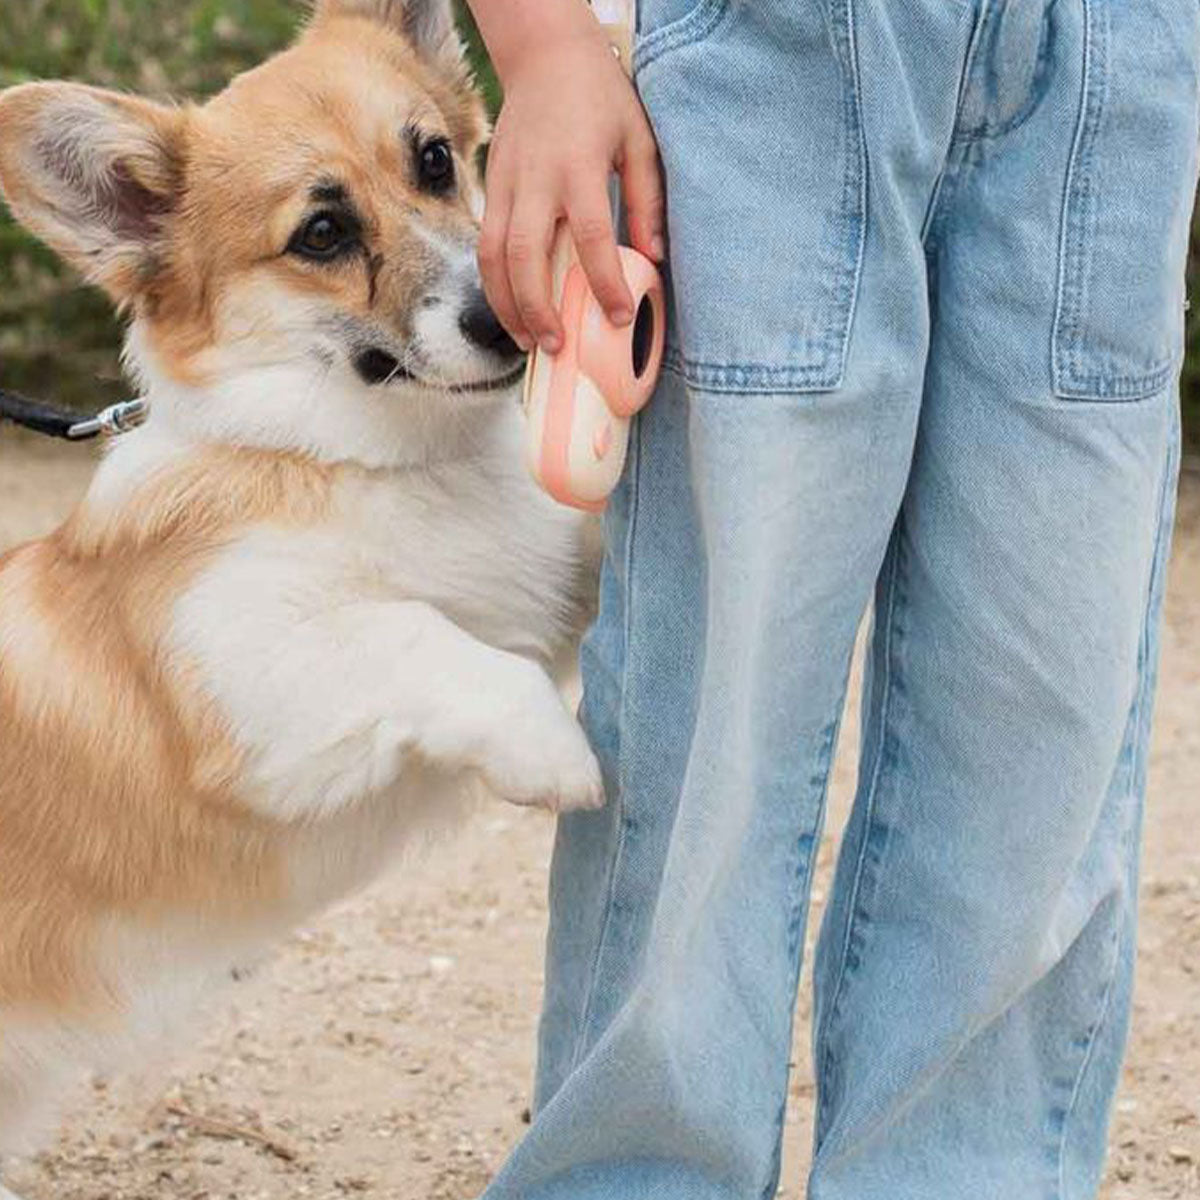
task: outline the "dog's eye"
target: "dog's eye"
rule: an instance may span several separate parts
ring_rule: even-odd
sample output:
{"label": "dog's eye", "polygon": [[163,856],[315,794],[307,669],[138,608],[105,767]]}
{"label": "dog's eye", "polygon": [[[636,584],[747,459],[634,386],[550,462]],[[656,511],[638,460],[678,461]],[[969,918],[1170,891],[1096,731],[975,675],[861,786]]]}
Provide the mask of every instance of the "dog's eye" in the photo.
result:
{"label": "dog's eye", "polygon": [[294,233],[288,247],[290,252],[315,260],[328,260],[336,257],[352,247],[356,240],[356,232],[338,213],[322,212],[311,216]]}
{"label": "dog's eye", "polygon": [[449,143],[443,139],[436,139],[425,143],[417,149],[419,182],[422,189],[435,194],[445,193],[453,186],[455,176],[453,155]]}

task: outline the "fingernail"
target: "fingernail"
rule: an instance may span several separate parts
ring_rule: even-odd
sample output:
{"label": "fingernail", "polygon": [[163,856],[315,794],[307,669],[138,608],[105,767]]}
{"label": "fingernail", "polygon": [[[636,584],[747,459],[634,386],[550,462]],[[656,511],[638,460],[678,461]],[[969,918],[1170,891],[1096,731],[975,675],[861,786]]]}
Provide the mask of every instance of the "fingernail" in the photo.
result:
{"label": "fingernail", "polygon": [[528,353],[532,345],[531,339],[525,334],[515,334],[514,340],[520,349],[524,352]]}
{"label": "fingernail", "polygon": [[661,261],[665,253],[665,245],[664,240],[661,234],[656,233],[652,236],[650,244],[652,255],[656,261]]}
{"label": "fingernail", "polygon": [[613,310],[610,315],[613,322],[618,325],[624,325],[629,323],[633,317],[632,311],[628,308],[622,306]]}
{"label": "fingernail", "polygon": [[547,353],[554,354],[558,352],[561,347],[561,340],[559,336],[555,334],[546,334],[541,337],[539,343],[540,347]]}

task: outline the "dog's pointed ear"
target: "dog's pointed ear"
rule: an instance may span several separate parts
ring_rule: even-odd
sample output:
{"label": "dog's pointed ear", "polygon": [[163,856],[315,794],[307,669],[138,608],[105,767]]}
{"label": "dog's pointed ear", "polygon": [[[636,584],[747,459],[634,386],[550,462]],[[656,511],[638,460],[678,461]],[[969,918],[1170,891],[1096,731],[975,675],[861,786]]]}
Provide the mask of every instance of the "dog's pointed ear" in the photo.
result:
{"label": "dog's pointed ear", "polygon": [[315,21],[334,16],[359,16],[378,21],[404,36],[424,59],[444,68],[456,67],[462,61],[463,47],[458,35],[452,0],[316,0]]}
{"label": "dog's pointed ear", "polygon": [[180,200],[184,170],[184,116],[182,111],[106,90],[65,83],[32,83],[0,92],[0,190],[16,218],[121,304],[130,301],[144,287],[161,260],[167,225]]}

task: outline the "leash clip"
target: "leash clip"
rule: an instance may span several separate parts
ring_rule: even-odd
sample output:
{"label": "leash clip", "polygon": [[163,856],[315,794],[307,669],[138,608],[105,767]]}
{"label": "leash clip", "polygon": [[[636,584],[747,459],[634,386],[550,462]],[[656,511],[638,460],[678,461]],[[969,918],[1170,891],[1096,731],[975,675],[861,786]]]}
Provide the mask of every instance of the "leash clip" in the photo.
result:
{"label": "leash clip", "polygon": [[65,433],[69,440],[83,440],[102,434],[106,436],[116,436],[129,431],[141,425],[147,418],[149,411],[149,404],[143,399],[134,399],[106,407],[94,416],[71,425]]}

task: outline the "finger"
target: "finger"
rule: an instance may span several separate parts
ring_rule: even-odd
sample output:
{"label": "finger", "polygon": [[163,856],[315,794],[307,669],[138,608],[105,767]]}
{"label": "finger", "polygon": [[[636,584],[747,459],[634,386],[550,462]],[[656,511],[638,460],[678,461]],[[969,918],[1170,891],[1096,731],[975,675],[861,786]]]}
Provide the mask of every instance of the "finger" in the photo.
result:
{"label": "finger", "polygon": [[511,192],[500,179],[493,180],[489,175],[485,212],[477,252],[481,281],[489,304],[499,321],[522,349],[528,351],[534,340],[522,321],[509,281],[506,251],[506,243],[512,205]]}
{"label": "finger", "polygon": [[505,249],[509,282],[521,323],[545,351],[556,354],[562,343],[561,321],[552,302],[549,259],[556,221],[553,205],[545,195],[532,193],[527,189],[516,197],[507,233]]}
{"label": "finger", "polygon": [[639,133],[630,136],[624,148],[620,170],[623,196],[633,246],[656,262],[661,262],[665,253],[664,232],[665,217],[661,166],[656,144],[647,126]]}
{"label": "finger", "polygon": [[568,207],[568,224],[580,262],[598,301],[612,322],[619,325],[627,324],[633,318],[633,300],[625,280],[615,239],[607,190],[600,172],[585,173],[592,185],[581,184],[570,200]]}

